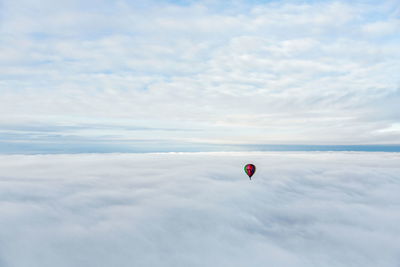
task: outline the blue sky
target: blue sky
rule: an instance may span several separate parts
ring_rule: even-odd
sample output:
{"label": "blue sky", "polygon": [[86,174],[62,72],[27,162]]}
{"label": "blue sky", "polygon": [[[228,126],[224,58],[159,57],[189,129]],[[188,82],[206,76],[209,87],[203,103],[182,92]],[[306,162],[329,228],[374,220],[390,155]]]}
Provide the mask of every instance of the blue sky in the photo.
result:
{"label": "blue sky", "polygon": [[110,146],[121,143],[165,144],[169,147],[222,145],[257,144],[400,144],[400,77],[400,6],[398,1],[230,1],[155,1],[146,2],[138,1],[39,1],[12,1],[4,0],[0,11],[0,148],[13,147],[25,148],[65,145],[65,140],[75,140],[80,144],[106,144]]}

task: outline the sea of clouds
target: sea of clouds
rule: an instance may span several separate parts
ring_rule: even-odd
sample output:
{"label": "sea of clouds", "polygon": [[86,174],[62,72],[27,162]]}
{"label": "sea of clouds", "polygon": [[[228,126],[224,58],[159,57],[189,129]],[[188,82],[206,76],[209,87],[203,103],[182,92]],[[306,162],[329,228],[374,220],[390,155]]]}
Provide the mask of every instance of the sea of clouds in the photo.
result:
{"label": "sea of clouds", "polygon": [[[53,155],[0,155],[0,267],[73,267],[189,266],[319,266],[385,266],[400,266],[400,153],[336,152],[278,152],[220,153],[97,154]],[[249,162],[256,164],[257,171],[251,182],[242,169],[244,164]]]}

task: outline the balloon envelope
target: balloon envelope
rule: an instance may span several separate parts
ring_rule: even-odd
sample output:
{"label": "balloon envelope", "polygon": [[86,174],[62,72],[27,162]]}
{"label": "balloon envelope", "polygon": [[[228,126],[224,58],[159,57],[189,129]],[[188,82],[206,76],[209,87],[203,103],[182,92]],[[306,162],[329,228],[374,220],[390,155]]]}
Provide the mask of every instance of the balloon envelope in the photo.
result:
{"label": "balloon envelope", "polygon": [[255,172],[256,170],[256,169],[255,165],[251,164],[248,164],[244,166],[244,169],[245,173],[249,176],[250,180],[251,178]]}

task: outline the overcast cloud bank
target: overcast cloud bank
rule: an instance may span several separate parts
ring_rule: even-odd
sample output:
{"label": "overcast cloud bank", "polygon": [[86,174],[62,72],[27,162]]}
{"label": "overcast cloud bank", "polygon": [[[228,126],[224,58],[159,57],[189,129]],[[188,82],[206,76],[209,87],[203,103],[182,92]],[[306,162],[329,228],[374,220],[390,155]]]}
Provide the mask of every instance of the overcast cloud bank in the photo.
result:
{"label": "overcast cloud bank", "polygon": [[398,73],[400,69],[400,6],[397,0],[343,1],[173,1],[101,1],[41,0],[39,5],[33,0],[2,0],[0,10],[0,138],[10,143],[22,144],[28,140],[32,143],[52,142],[55,138],[81,140],[91,139],[109,142],[161,140],[172,144],[189,142],[227,144],[400,144],[400,82]]}
{"label": "overcast cloud bank", "polygon": [[[350,267],[368,266],[397,267],[400,263],[400,212],[400,153],[312,152],[279,152],[255,153],[181,153],[159,154],[88,154],[66,155],[0,155],[0,267],[18,267],[159,266],[287,266]],[[248,161],[256,164],[258,170],[250,182],[241,168]]]}

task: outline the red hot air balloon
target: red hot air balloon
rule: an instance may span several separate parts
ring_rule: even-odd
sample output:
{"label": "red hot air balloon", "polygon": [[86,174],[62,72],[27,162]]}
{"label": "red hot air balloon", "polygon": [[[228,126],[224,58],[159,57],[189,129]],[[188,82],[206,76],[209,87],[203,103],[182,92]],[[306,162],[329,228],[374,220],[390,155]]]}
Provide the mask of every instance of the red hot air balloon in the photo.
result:
{"label": "red hot air balloon", "polygon": [[248,164],[244,166],[244,170],[247,175],[248,175],[250,179],[251,181],[251,178],[255,172],[256,170],[256,169],[255,165],[251,164]]}

